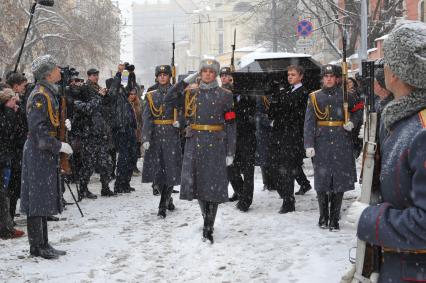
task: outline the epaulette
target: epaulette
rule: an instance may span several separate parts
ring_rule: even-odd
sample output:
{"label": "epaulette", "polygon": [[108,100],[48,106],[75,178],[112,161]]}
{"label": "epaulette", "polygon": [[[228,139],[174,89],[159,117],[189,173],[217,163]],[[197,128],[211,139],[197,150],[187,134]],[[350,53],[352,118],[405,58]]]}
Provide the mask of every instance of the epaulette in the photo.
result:
{"label": "epaulette", "polygon": [[315,95],[321,91],[323,89],[319,89],[315,91],[314,91],[309,94],[310,96]]}
{"label": "epaulette", "polygon": [[421,123],[423,128],[426,128],[426,109],[423,109],[423,110],[419,112],[419,116],[420,120]]}

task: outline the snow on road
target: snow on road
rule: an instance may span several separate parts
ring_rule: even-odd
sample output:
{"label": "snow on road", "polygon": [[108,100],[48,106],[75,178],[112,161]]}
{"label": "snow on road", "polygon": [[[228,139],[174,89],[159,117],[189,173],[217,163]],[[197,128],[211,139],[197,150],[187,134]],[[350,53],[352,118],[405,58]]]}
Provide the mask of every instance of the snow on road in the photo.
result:
{"label": "snow on road", "polygon": [[[215,226],[215,244],[211,245],[201,240],[202,218],[196,201],[190,202],[178,200],[178,194],[173,195],[177,209],[164,219],[157,218],[158,197],[153,196],[151,186],[140,183],[140,177],[134,177],[132,183],[137,192],[110,198],[86,199],[80,203],[85,215],[82,219],[75,206],[68,206],[62,217],[67,219],[59,222],[49,222],[50,242],[56,248],[65,250],[69,253],[58,260],[47,260],[29,257],[29,248],[27,238],[0,242],[0,282],[328,282],[338,282],[348,265],[348,252],[355,242],[355,230],[341,221],[341,232],[331,232],[317,228],[318,212],[315,193],[312,189],[304,196],[296,196],[296,212],[283,215],[277,213],[281,204],[277,192],[262,191],[261,173],[256,172],[254,203],[248,213],[243,213],[236,209],[233,202],[220,205]],[[357,192],[345,194],[344,209],[354,200]],[[94,193],[100,194],[100,182],[94,182],[89,187]],[[23,218],[19,218],[20,228],[25,229]],[[71,199],[67,192],[66,199]]]}

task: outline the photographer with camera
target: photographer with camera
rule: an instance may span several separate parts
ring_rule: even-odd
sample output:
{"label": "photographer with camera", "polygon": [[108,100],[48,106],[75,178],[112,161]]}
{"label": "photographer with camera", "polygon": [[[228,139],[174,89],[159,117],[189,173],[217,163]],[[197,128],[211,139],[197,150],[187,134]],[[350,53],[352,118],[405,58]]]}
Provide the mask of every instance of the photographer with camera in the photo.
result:
{"label": "photographer with camera", "polygon": [[106,94],[106,89],[102,88],[98,85],[99,75],[99,71],[95,69],[90,69],[87,71],[88,81],[81,87],[79,99],[74,100],[74,108],[76,124],[77,124],[76,135],[80,139],[82,166],[79,173],[80,182],[80,197],[92,199],[96,199],[98,197],[89,191],[88,186],[91,176],[96,168],[100,175],[100,180],[102,184],[101,196],[111,196],[115,195],[109,188],[109,183],[111,180],[112,160],[108,152],[110,140],[110,132],[107,117],[108,108],[106,106],[106,101],[104,98]]}
{"label": "photographer with camera", "polygon": [[122,84],[122,75],[125,69],[125,64],[119,64],[117,72],[111,83],[109,91],[106,97],[111,108],[111,113],[113,118],[110,123],[111,127],[114,145],[118,156],[117,160],[116,181],[114,187],[114,193],[129,193],[135,189],[130,186],[130,182],[133,172],[134,166],[137,160],[136,145],[136,132],[137,124],[135,114],[131,104],[128,99],[129,93]]}

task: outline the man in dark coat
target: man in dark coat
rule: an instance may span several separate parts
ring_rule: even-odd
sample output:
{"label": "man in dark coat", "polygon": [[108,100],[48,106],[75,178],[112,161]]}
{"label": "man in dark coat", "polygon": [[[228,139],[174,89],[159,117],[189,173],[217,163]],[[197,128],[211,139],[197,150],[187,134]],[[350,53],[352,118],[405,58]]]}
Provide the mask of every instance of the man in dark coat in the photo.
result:
{"label": "man in dark coat", "polygon": [[303,172],[302,168],[304,155],[303,140],[303,126],[308,94],[302,83],[304,72],[302,66],[292,65],[288,67],[288,81],[290,85],[289,89],[280,88],[273,92],[269,112],[269,116],[272,121],[271,140],[269,150],[274,153],[270,155],[271,165],[271,184],[278,192],[283,201],[281,208],[279,213],[287,213],[295,210],[294,183],[296,176],[300,176],[304,179],[300,187],[303,193],[310,189],[310,184]]}
{"label": "man in dark coat", "polygon": [[156,185],[161,195],[159,206],[158,216],[165,218],[167,209],[172,211],[175,207],[171,195],[173,191],[173,187],[180,184],[181,163],[182,163],[180,138],[179,131],[180,123],[177,116],[177,109],[164,104],[164,98],[167,92],[171,87],[170,81],[172,74],[171,66],[166,65],[156,66],[156,77],[159,84],[157,89],[146,94],[147,104],[143,113],[142,144],[146,151],[143,164],[142,179],[142,183],[152,183]]}
{"label": "man in dark coat", "polygon": [[198,199],[204,220],[203,237],[213,242],[213,230],[218,204],[228,201],[228,184],[227,167],[234,163],[236,136],[235,113],[233,109],[233,98],[231,92],[219,87],[216,79],[218,75],[220,67],[219,63],[214,60],[207,59],[200,62],[200,70],[201,82],[193,89],[183,90],[197,79],[198,73],[191,75],[171,88],[165,98],[165,103],[176,107],[183,105],[187,123],[186,134],[186,141],[182,167],[180,198],[188,200]]}
{"label": "man in dark coat", "polygon": [[[343,103],[344,103],[342,91],[338,84],[338,77],[342,76],[336,65],[325,65],[322,69],[323,86],[321,90],[311,93],[306,112],[304,131],[304,145],[306,149],[306,156],[312,159],[314,170],[314,176],[315,190],[317,191],[320,214],[318,225],[323,229],[327,228],[331,231],[340,229],[339,225],[340,213],[344,192],[354,189],[354,184],[357,179],[354,154],[354,150],[351,131],[362,118],[361,110],[351,114],[347,122],[345,119],[345,113],[343,109]],[[354,108],[358,101],[353,95],[348,94],[348,112]]]}
{"label": "man in dark coat", "polygon": [[[255,154],[256,148],[255,123],[256,101],[255,97],[234,94],[234,110],[236,114],[237,138],[237,143],[235,159],[232,165],[228,167],[228,177],[238,201],[236,206],[240,211],[247,212],[253,200],[254,184]],[[232,91],[232,75],[230,67],[225,67],[220,70],[220,75],[223,87]],[[234,200],[234,196],[229,199]]]}
{"label": "man in dark coat", "polygon": [[61,255],[66,253],[52,248],[48,242],[47,217],[62,212],[60,177],[59,170],[59,153],[73,154],[73,151],[69,144],[60,142],[57,137],[59,122],[59,103],[56,97],[57,88],[54,84],[61,80],[61,74],[56,62],[50,54],[36,58],[32,64],[33,75],[38,82],[28,100],[27,105],[28,137],[24,147],[23,158],[21,192],[21,211],[27,215],[28,236],[30,245],[30,255],[37,256],[49,259],[56,258]]}
{"label": "man in dark coat", "polygon": [[14,73],[9,76],[7,82],[8,84],[19,98],[19,107],[15,114],[15,130],[16,134],[14,144],[14,157],[12,161],[12,171],[10,183],[8,192],[10,200],[10,212],[12,219],[15,217],[16,209],[18,200],[20,196],[21,188],[21,179],[22,159],[23,149],[27,136],[27,126],[25,109],[25,105],[26,99],[24,98],[27,82],[27,80],[24,75],[18,73]]}
{"label": "man in dark coat", "polygon": [[137,121],[133,109],[128,99],[128,93],[125,88],[121,85],[121,75],[124,70],[124,65],[119,65],[118,71],[113,80],[109,91],[105,98],[110,105],[113,119],[111,121],[111,128],[114,146],[117,152],[118,156],[117,160],[116,179],[114,187],[114,192],[119,193],[129,193],[136,190],[129,185],[132,177],[134,166],[137,160],[136,144],[137,142],[136,135]]}
{"label": "man in dark coat", "polygon": [[109,183],[111,179],[112,169],[112,162],[108,151],[110,142],[110,131],[107,118],[109,114],[104,97],[106,94],[106,89],[101,88],[98,84],[99,75],[99,71],[95,69],[89,69],[87,73],[88,79],[85,85],[83,85],[80,91],[81,95],[81,99],[74,100],[74,110],[76,118],[81,117],[81,122],[78,124],[82,127],[78,131],[80,135],[82,166],[79,174],[80,180],[80,197],[94,199],[98,197],[89,191],[88,186],[91,176],[96,168],[100,175],[100,180],[102,185],[101,196],[111,196],[116,195],[109,189]]}
{"label": "man in dark coat", "polygon": [[255,117],[256,121],[256,165],[260,166],[261,170],[263,184],[264,186],[264,190],[272,190],[272,180],[269,159],[269,147],[271,131],[271,121],[268,115],[270,105],[271,95],[264,95],[262,96],[256,96],[256,113]]}
{"label": "man in dark coat", "polygon": [[0,91],[0,149],[1,147],[0,156],[0,239],[7,239],[19,237],[25,235],[22,231],[14,229],[13,216],[10,209],[10,196],[15,194],[15,192],[10,192],[12,189],[10,185],[14,174],[16,174],[16,170],[14,170],[13,165],[16,155],[17,139],[19,138],[19,134],[17,114],[19,107],[17,103],[19,99],[11,89],[6,88]]}
{"label": "man in dark coat", "polygon": [[425,192],[426,184],[426,56],[426,23],[407,21],[397,25],[384,42],[384,55],[385,65],[384,69],[386,88],[396,96],[382,111],[380,135],[381,155],[380,189],[383,202],[377,205],[368,205],[357,201],[353,203],[348,212],[348,222],[356,223],[358,238],[382,249],[382,255],[378,282],[426,282],[426,196]]}

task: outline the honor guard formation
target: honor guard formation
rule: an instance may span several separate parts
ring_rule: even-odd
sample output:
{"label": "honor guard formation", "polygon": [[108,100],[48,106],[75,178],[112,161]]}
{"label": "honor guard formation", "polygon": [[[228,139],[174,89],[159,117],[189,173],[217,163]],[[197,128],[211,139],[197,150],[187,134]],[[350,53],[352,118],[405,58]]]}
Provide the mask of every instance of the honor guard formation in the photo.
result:
{"label": "honor guard formation", "polygon": [[[316,193],[318,226],[312,228],[336,232],[340,230],[339,220],[343,217],[357,229],[356,257],[341,282],[426,282],[426,26],[423,22],[401,21],[384,41],[384,57],[378,60],[362,62],[362,75],[349,78],[345,56],[342,65],[325,64],[315,76],[295,60],[286,66],[285,76],[277,77],[270,73],[262,92],[250,91],[233,66],[222,66],[214,59],[202,59],[197,70],[177,79],[174,63],[155,67],[155,84],[146,91],[136,83],[135,66],[128,63],[121,64],[103,88],[99,83],[99,70],[92,68],[87,71],[87,81],[83,80],[74,68],[60,68],[54,56],[44,55],[36,58],[31,65],[33,83],[29,83],[25,74],[10,71],[0,89],[0,144],[1,148],[0,235],[2,239],[20,238],[27,233],[31,256],[54,260],[67,253],[50,246],[48,234],[48,222],[56,219],[67,203],[63,196],[67,188],[76,203],[99,197],[90,191],[90,178],[96,173],[100,175],[101,197],[123,197],[138,189],[129,185],[133,176],[152,186],[152,200],[158,202],[158,219],[164,219],[169,214],[183,214],[176,199],[198,202],[203,220],[201,239],[213,245],[216,216],[221,203],[235,202],[235,209],[245,213],[249,222],[255,187],[255,166],[259,166],[265,191],[275,191],[282,202],[280,207],[267,208],[278,217],[296,211],[296,196],[300,199],[313,188]],[[361,195],[342,216],[342,203],[345,192],[355,190],[357,182],[361,188]],[[26,215],[27,231],[16,230],[14,222],[19,199],[20,213]],[[313,163],[313,178],[309,179],[304,170]],[[143,163],[141,173],[136,165],[142,157]],[[300,188],[295,193],[295,181]]]}

